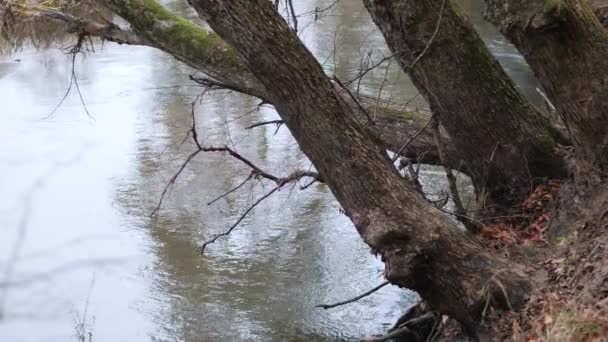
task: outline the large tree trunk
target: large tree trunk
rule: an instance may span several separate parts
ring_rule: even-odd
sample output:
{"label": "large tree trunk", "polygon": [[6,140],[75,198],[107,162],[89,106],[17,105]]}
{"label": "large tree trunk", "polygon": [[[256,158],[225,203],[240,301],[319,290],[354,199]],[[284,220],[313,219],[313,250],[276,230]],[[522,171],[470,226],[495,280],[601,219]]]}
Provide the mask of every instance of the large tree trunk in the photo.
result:
{"label": "large tree trunk", "polygon": [[528,102],[519,92],[479,36],[455,0],[363,0],[374,21],[380,29],[403,70],[409,73],[412,80],[430,104],[431,108],[447,131],[452,142],[467,161],[468,168],[479,197],[488,194],[493,202],[509,206],[518,201],[529,191],[531,179],[535,177],[561,177],[566,173],[561,158],[554,153],[554,148],[562,139],[549,120]]}
{"label": "large tree trunk", "polygon": [[491,256],[458,229],[395,171],[383,147],[364,127],[354,120],[352,110],[338,94],[318,63],[267,0],[192,0],[192,4],[218,34],[234,47],[242,59],[264,85],[272,102],[276,107],[304,153],[309,157],[372,251],[380,255],[386,266],[385,275],[392,283],[415,290],[435,308],[473,327],[480,319],[485,304],[503,308],[506,302],[516,307],[523,302],[530,285],[527,279],[509,262]]}
{"label": "large tree trunk", "polygon": [[487,7],[486,17],[497,25],[501,31],[519,49],[538,78],[570,131],[576,149],[577,169],[576,176],[579,184],[588,183],[594,184],[604,178],[608,168],[608,32],[601,25],[588,2],[579,0],[557,0],[553,1],[533,0],[487,0]]}

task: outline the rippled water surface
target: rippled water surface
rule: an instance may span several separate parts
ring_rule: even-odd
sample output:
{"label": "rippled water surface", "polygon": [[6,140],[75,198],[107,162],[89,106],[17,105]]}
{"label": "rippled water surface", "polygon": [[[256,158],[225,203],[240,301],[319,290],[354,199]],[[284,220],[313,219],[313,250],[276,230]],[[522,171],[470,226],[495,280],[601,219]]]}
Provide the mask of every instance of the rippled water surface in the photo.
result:
{"label": "rippled water surface", "polygon": [[[66,92],[72,71],[69,58],[56,48],[42,50],[26,49],[0,58],[0,138],[0,285],[0,341],[76,341],[75,331],[81,322],[95,341],[320,341],[353,340],[363,335],[381,332],[417,299],[413,293],[390,287],[351,305],[327,311],[314,308],[316,304],[349,298],[382,282],[382,264],[370,254],[326,187],[318,184],[302,192],[298,186],[282,190],[260,205],[231,235],[210,246],[203,258],[196,248],[209,236],[226,230],[256,198],[272,188],[272,183],[252,182],[210,207],[206,203],[242,182],[250,173],[241,163],[223,154],[202,154],[193,161],[175,183],[157,216],[149,217],[165,185],[194,147],[186,135],[190,127],[191,103],[201,91],[187,80],[192,71],[168,56],[149,48],[120,46],[107,43],[76,62],[75,73],[89,115],[76,92],[72,90],[62,105],[49,117]],[[270,108],[255,110],[258,100],[235,94],[217,92],[204,96],[195,110],[201,142],[210,145],[229,145],[264,169],[280,175],[311,167],[285,128],[269,126],[248,130],[249,124],[278,118]],[[356,74],[365,49],[374,48],[389,53],[359,1],[342,1],[325,17],[307,27],[301,36],[327,69],[347,78]],[[486,40],[523,89],[536,100],[535,84],[520,57],[480,19],[478,1],[465,1],[465,6]],[[361,86],[365,93],[403,100],[416,94],[408,79],[393,67],[386,73],[390,81],[384,85],[385,70],[375,71]],[[444,185],[443,175],[430,169],[422,176],[428,190],[438,192]],[[301,13],[333,1],[296,1]],[[167,2],[175,11],[196,18],[183,1]]]}

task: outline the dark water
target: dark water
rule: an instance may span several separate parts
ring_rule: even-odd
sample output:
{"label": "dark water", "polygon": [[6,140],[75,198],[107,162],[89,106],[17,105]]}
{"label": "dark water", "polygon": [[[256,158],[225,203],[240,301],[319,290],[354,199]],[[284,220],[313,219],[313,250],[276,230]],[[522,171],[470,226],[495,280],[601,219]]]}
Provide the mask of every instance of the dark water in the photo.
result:
{"label": "dark water", "polygon": [[[201,91],[188,82],[189,68],[153,49],[106,44],[76,63],[75,72],[90,118],[73,90],[52,117],[45,118],[63,97],[70,79],[70,60],[59,49],[25,50],[0,58],[0,93],[3,99],[0,120],[0,230],[0,312],[0,341],[76,341],[75,328],[84,321],[84,331],[92,333],[93,341],[322,341],[353,340],[363,335],[381,332],[417,299],[414,294],[390,286],[352,305],[327,311],[313,308],[316,304],[349,298],[382,282],[382,264],[370,254],[328,190],[319,184],[301,192],[298,187],[282,190],[259,206],[231,235],[210,246],[204,259],[196,249],[210,235],[226,230],[254,200],[273,186],[263,182],[252,183],[210,207],[206,203],[240,183],[249,173],[242,164],[222,154],[204,154],[195,159],[176,182],[155,219],[149,217],[166,183],[193,148],[189,140],[183,143],[190,125],[190,103]],[[286,129],[269,126],[247,131],[252,123],[277,118],[272,109],[255,110],[258,100],[221,92],[206,95],[195,108],[202,143],[231,146],[266,170],[282,175],[310,167]],[[334,70],[345,80],[357,73],[361,58],[371,47],[388,55],[383,40],[358,1],[342,1],[325,17],[303,30],[302,37],[330,72]],[[472,17],[487,41],[522,88],[535,99],[535,84],[520,57],[477,16]],[[397,100],[409,99],[417,92],[395,66],[373,72],[362,85],[363,92]],[[429,168],[422,177],[430,192],[440,192],[445,186],[442,174]],[[298,1],[298,12],[325,6],[332,1]],[[182,2],[170,2],[174,10],[195,17]],[[467,11],[479,13],[478,1],[466,1]],[[310,19],[303,18],[300,28]]]}

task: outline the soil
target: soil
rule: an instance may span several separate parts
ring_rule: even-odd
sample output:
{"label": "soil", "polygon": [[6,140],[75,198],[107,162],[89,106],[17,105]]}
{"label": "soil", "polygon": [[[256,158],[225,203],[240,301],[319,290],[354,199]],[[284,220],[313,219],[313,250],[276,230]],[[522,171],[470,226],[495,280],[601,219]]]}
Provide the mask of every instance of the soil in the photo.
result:
{"label": "soil", "polygon": [[551,181],[536,188],[522,205],[519,212],[522,217],[489,225],[482,234],[485,245],[523,265],[534,280],[536,286],[527,305],[521,311],[508,313],[495,317],[488,317],[491,324],[486,325],[482,340],[509,341],[608,341],[608,262],[608,188],[597,187],[582,194],[571,184],[560,185],[558,181]]}

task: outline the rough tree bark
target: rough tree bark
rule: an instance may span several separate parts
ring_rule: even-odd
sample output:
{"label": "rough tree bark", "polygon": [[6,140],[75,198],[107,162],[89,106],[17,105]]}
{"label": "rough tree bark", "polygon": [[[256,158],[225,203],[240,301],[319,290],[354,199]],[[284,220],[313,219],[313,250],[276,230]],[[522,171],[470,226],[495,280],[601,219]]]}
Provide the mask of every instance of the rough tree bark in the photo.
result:
{"label": "rough tree bark", "polygon": [[[608,32],[601,25],[588,2],[579,0],[486,0],[487,6],[486,17],[498,26],[501,31],[520,51],[540,81],[564,122],[569,129],[576,151],[577,165],[575,175],[579,184],[597,184],[601,179],[605,179],[608,167]],[[601,7],[596,7],[596,14],[601,15]],[[595,6],[601,6],[601,1],[594,1]]]}
{"label": "rough tree bark", "polygon": [[526,195],[530,188],[531,177],[561,177],[565,175],[562,159],[554,153],[554,149],[563,139],[547,118],[527,101],[520,93],[481,39],[455,0],[363,0],[364,4],[382,33],[403,70],[408,72],[413,82],[425,97],[436,115],[449,134],[451,141],[466,159],[469,172],[481,201],[486,193],[491,201],[509,207]]}
{"label": "rough tree bark", "polygon": [[514,264],[490,255],[457,228],[395,171],[382,145],[361,125],[353,119],[352,110],[338,94],[318,63],[267,0],[194,0],[190,3],[218,34],[234,47],[242,59],[264,85],[270,98],[303,151],[313,163],[365,241],[385,261],[385,277],[394,284],[415,290],[433,307],[459,320],[472,328],[478,323],[486,304],[499,308],[508,306],[517,307],[523,303],[530,284]]}

